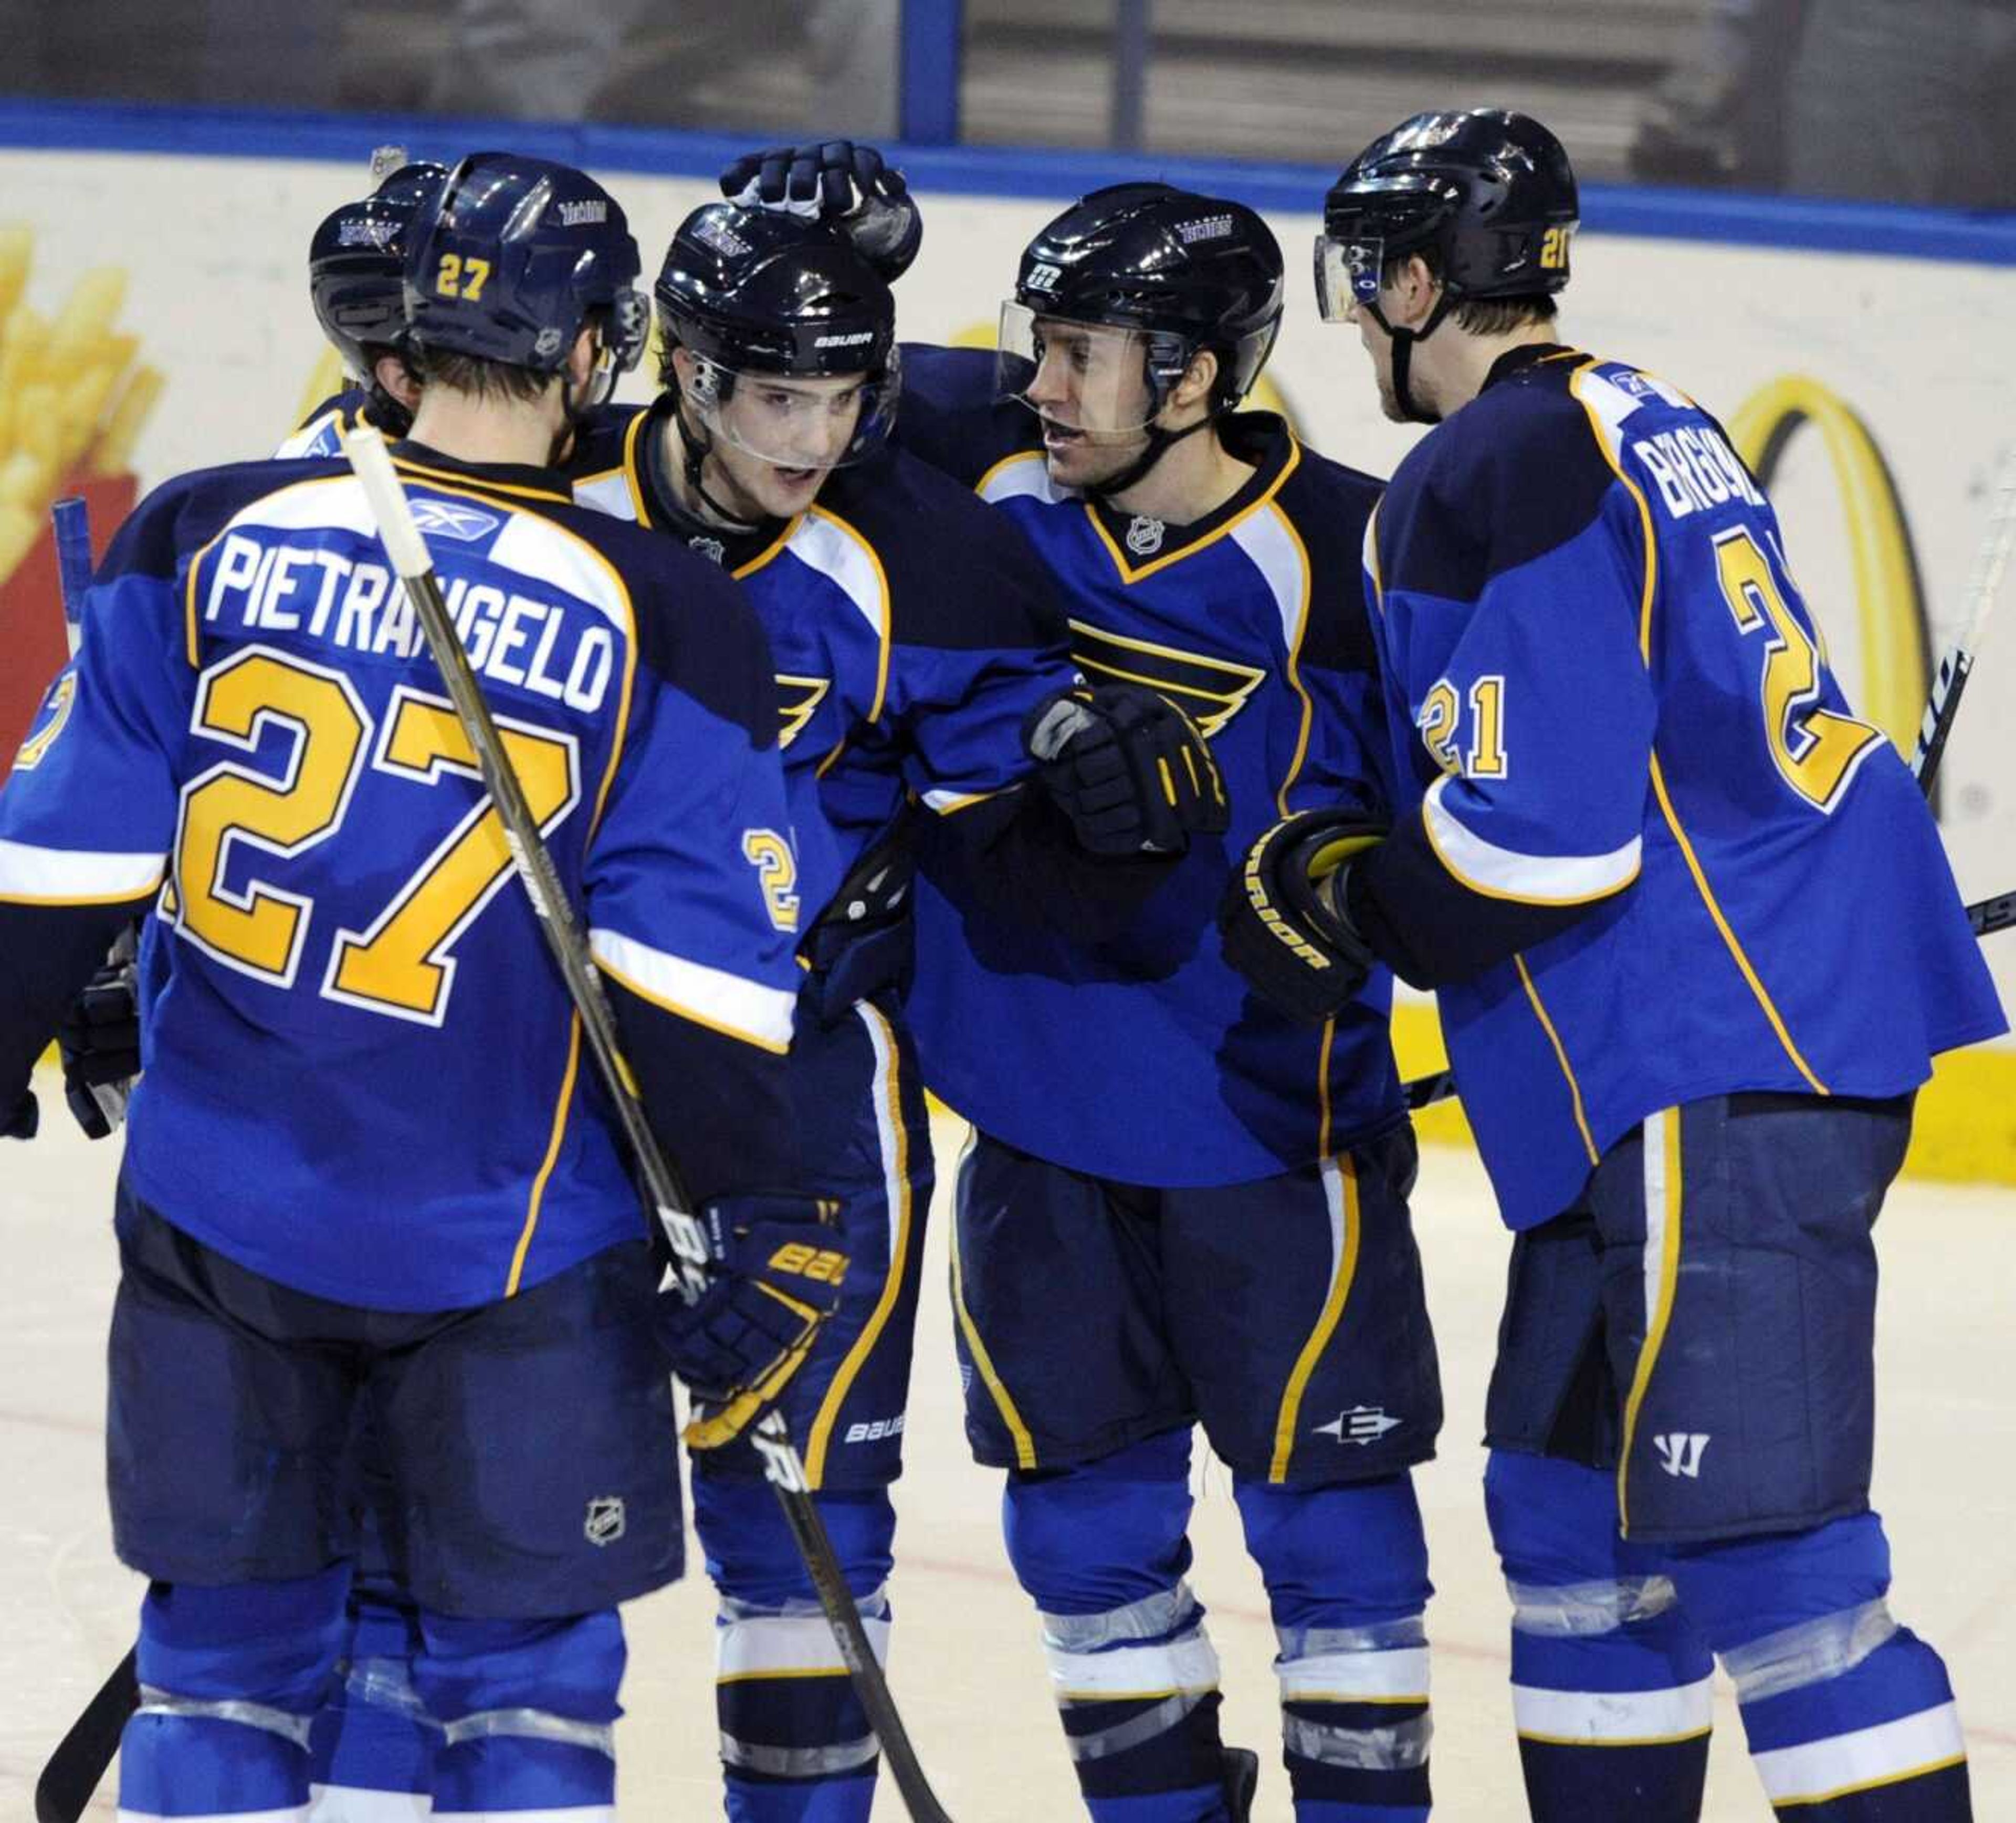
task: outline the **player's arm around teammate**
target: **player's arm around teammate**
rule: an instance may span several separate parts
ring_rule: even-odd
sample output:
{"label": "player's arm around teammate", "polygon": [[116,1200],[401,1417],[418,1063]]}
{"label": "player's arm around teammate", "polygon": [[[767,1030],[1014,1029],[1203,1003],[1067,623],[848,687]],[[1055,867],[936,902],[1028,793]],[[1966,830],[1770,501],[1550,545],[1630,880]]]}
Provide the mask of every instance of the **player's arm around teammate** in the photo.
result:
{"label": "player's arm around teammate", "polygon": [[977,1127],[959,1175],[956,1297],[976,1455],[1006,1470],[1009,1555],[1039,1611],[1063,1723],[1088,1808],[1096,1818],[1215,1819],[1247,1814],[1256,1762],[1219,1740],[1215,1659],[1187,1583],[1187,1464],[1195,1422],[1233,1467],[1250,1548],[1267,1582],[1279,1630],[1283,1754],[1300,1813],[1418,1819],[1427,1809],[1426,1551],[1406,1468],[1431,1451],[1441,1405],[1406,1201],[1413,1157],[1388,1046],[1383,983],[1319,1032],[1300,1029],[1247,994],[1216,954],[1209,921],[1237,855],[1281,810],[1354,793],[1377,806],[1387,749],[1355,564],[1376,484],[1315,456],[1274,416],[1237,411],[1271,347],[1280,312],[1281,258],[1266,227],[1238,204],[1144,183],[1089,196],[1043,229],[1025,250],[997,353],[907,348],[902,441],[970,485],[1035,546],[1066,607],[1074,656],[1088,677],[1145,677],[1205,732],[1232,806],[1229,835],[1194,841],[1168,884],[1113,934],[1043,931],[1003,916],[964,855],[934,841],[919,884],[919,975],[909,1003],[931,1079]]}
{"label": "player's arm around teammate", "polygon": [[[1009,830],[1042,816],[1070,823],[1033,779],[1026,732],[1079,683],[1057,639],[1041,573],[1015,533],[945,477],[885,446],[901,384],[890,289],[852,244],[815,221],[721,204],[694,211],[672,236],[657,283],[663,391],[650,408],[605,413],[580,442],[573,464],[579,499],[704,552],[732,576],[767,629],[778,676],[780,733],[796,836],[794,871],[776,880],[794,909],[808,971],[790,1065],[809,1181],[835,1203],[852,1262],[840,1311],[786,1401],[815,1496],[880,1645],[887,1641],[895,1510],[931,1163],[921,1085],[899,995],[909,973],[911,850],[920,823]],[[737,1818],[866,1818],[875,1792],[876,1745],[749,1453],[727,1447],[695,1457],[696,1517],[721,1594],[718,1703],[729,1813]],[[1099,809],[1118,824],[1132,810],[1132,853],[1147,839],[1136,790],[1125,779]]]}
{"label": "player's arm around teammate", "polygon": [[1319,1016],[1372,958],[1435,987],[1465,1106],[1516,1241],[1487,1413],[1489,1514],[1513,1598],[1512,1677],[1529,1806],[1542,1823],[1611,1814],[1692,1823],[1701,1802],[1714,1659],[1731,1676],[1760,1782],[1788,1818],[1959,1820],[1970,1814],[1964,1746],[1942,1663],[1889,1613],[1888,1542],[1870,1506],[1876,1212],[1904,1155],[1913,1092],[1936,1053],[2005,1029],[1927,807],[1899,757],[1831,677],[1769,504],[1715,420],[1664,378],[1557,344],[1553,295],[1568,283],[1576,188],[1560,143],[1525,117],[1484,110],[1419,116],[1371,145],[1331,189],[1317,260],[1323,313],[1357,323],[1388,415],[1436,423],[1395,473],[1365,551],[1402,786],[1393,829],[1324,810],[1258,843],[1225,911],[1229,953],[1283,1004]]}
{"label": "player's arm around teammate", "polygon": [[[677,1574],[681,1544],[670,1403],[656,1330],[688,1346],[691,1328],[661,1322],[628,1167],[456,721],[347,468],[306,463],[207,471],[158,489],[121,531],[92,593],[78,657],[52,686],[0,802],[0,1096],[20,1130],[28,1068],[106,927],[165,885],[166,978],[146,1011],[150,1070],[135,1100],[120,1191],[109,1454],[116,1544],[151,1580],[139,1629],[142,1702],[121,1751],[121,1809],[139,1817],[294,1814],[308,1803],[309,1724],[334,1669],[354,1544],[352,1438],[368,1410],[390,1466],[398,1570],[420,1604],[419,1695],[445,1727],[434,1792],[443,1810],[608,1812],[621,1638],[614,1604]],[[712,1149],[680,1148],[732,1227],[744,1191],[789,1190],[794,1167],[778,1058],[788,1039],[795,971],[743,837],[787,822],[761,636],[705,570],[577,511],[545,465],[571,414],[642,346],[635,247],[607,193],[567,168],[488,154],[459,168],[412,272],[437,299],[427,441],[400,446],[401,467],[513,758],[617,996],[653,1117],[684,1138],[672,1076],[714,1072],[725,1131]]]}

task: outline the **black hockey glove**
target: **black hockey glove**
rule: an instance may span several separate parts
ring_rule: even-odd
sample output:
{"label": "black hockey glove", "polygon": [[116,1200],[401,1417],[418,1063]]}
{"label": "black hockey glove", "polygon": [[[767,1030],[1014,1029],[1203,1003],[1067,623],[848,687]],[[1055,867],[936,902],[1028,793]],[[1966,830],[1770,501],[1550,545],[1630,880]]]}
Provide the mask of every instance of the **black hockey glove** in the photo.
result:
{"label": "black hockey glove", "polygon": [[1229,807],[1222,779],[1204,737],[1180,709],[1150,689],[1118,683],[1061,692],[1036,706],[1024,726],[1024,744],[1039,764],[1044,787],[1072,824],[1079,845],[1092,854],[1115,857],[1185,852],[1190,833],[1222,834],[1229,825]]}
{"label": "black hockey glove", "polygon": [[1226,960],[1265,998],[1284,1013],[1315,1024],[1337,1014],[1360,990],[1376,960],[1342,907],[1348,862],[1384,838],[1386,823],[1347,810],[1319,810],[1294,814],[1264,832],[1249,850],[1242,870],[1229,881],[1217,915]]}
{"label": "black hockey glove", "polygon": [[807,1357],[815,1335],[837,1306],[848,1259],[833,1228],[823,1219],[833,1205],[796,1196],[753,1194],[717,1199],[700,1211],[713,1257],[711,1284],[698,1301],[689,1306],[673,1291],[661,1292],[655,1329],[674,1371],[689,1388],[696,1407],[685,1435],[689,1448],[715,1449],[732,1442],[761,1419]]}
{"label": "black hockey glove", "polygon": [[39,1116],[38,1100],[32,1091],[23,1090],[20,1099],[0,1124],[0,1138],[27,1140],[34,1138],[38,1129]]}
{"label": "black hockey glove", "polygon": [[64,1071],[66,1100],[78,1126],[92,1140],[108,1137],[123,1122],[134,1079],[140,1074],[139,1028],[135,938],[129,929],[71,1005],[59,1029],[58,1040]]}
{"label": "black hockey glove", "polygon": [[722,194],[740,207],[779,210],[808,218],[823,219],[841,228],[887,283],[894,283],[909,268],[921,243],[921,215],[902,172],[886,167],[878,150],[842,139],[812,145],[769,149],[737,160],[720,175]]}

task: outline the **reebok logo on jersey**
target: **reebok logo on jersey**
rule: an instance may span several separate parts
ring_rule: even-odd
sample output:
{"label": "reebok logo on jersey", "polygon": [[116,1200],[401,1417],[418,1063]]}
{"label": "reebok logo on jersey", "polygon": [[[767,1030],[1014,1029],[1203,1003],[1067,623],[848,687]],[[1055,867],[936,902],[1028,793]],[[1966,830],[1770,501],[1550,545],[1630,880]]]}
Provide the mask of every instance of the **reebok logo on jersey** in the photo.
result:
{"label": "reebok logo on jersey", "polygon": [[1359,1406],[1344,1410],[1331,1422],[1313,1427],[1314,1434],[1333,1436],[1340,1445],[1348,1443],[1364,1447],[1377,1442],[1390,1431],[1400,1426],[1405,1420],[1387,1414],[1383,1408]]}
{"label": "reebok logo on jersey", "polygon": [[1704,1453],[1712,1437],[1708,1433],[1670,1433],[1654,1436],[1652,1439],[1662,1470],[1671,1476],[1699,1479]]}
{"label": "reebok logo on jersey", "polygon": [[563,201],[558,205],[561,225],[569,227],[604,224],[608,220],[608,204],[607,200],[587,200]]}
{"label": "reebok logo on jersey", "polygon": [[1114,634],[1075,619],[1070,621],[1071,658],[1082,672],[1096,674],[1094,681],[1108,678],[1150,686],[1183,709],[1206,737],[1215,734],[1239,711],[1268,673],[1258,667]]}
{"label": "reebok logo on jersey", "polygon": [[627,1529],[627,1515],[624,1500],[619,1496],[595,1497],[588,1502],[584,1523],[584,1534],[589,1543],[601,1549],[622,1538]]}
{"label": "reebok logo on jersey", "polygon": [[475,542],[495,531],[502,521],[496,516],[461,503],[419,496],[411,500],[413,522],[422,532],[462,542]]}

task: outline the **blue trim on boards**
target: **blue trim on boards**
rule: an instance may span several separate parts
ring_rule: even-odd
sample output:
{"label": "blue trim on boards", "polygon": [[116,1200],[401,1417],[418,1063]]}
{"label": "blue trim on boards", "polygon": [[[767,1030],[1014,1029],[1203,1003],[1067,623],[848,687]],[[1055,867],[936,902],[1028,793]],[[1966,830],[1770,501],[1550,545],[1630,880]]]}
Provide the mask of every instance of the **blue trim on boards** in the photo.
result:
{"label": "blue trim on boards", "polygon": [[[373,145],[400,142],[416,157],[452,159],[463,151],[496,145],[609,171],[709,178],[754,145],[775,141],[775,133],[697,134],[634,127],[453,120],[423,117],[187,108],[135,103],[0,101],[0,148],[322,160],[362,165]],[[1583,189],[1584,227],[1598,233],[2016,266],[2016,214],[1592,185]],[[899,144],[883,149],[920,191],[1063,200],[1111,182],[1149,175],[1273,211],[1315,213],[1337,168],[1080,150]]]}

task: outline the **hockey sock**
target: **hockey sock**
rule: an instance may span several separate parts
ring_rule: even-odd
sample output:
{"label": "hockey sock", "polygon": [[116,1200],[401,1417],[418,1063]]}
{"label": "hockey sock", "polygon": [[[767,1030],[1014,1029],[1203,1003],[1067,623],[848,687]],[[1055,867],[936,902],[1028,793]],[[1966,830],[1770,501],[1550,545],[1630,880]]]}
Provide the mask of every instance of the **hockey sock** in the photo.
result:
{"label": "hockey sock", "polygon": [[441,1720],[444,1738],[434,1764],[434,1818],[474,1819],[516,1811],[539,1812],[543,1823],[614,1823],[615,1767],[612,1735],[625,1654],[620,1622],[614,1609],[551,1621],[481,1620],[448,1616],[424,1609],[419,1612],[424,1648],[415,1666],[415,1688],[430,1712]]}
{"label": "hockey sock", "polygon": [[142,1603],[137,1662],[142,1703],[124,1730],[120,1756],[120,1810],[128,1823],[211,1823],[213,1820],[256,1815],[262,1823],[305,1818],[308,1795],[310,1721],[333,1673],[342,1635],[343,1601],[349,1573],[346,1565],[315,1577],[206,1587],[155,1583]]}
{"label": "hockey sock", "polygon": [[1039,1606],[1053,1685],[1084,1800],[1096,1823],[1224,1823],[1228,1816],[1224,1757],[1219,1732],[1218,1660],[1203,1627],[1204,1611],[1182,1579],[1191,1558],[1187,1542],[1189,1432],[1170,1432],[1092,1463],[1057,1472],[1010,1474],[1004,1501],[1006,1542],[1018,1578]]}
{"label": "hockey sock", "polygon": [[1690,1614],[1702,1620],[1735,1686],[1755,1768],[1778,1814],[1804,1823],[1963,1823],[1972,1815],[1964,1740],[1944,1663],[1931,1648],[1892,1619],[1885,1598],[1890,1580],[1888,1550],[1878,1518],[1867,1512],[1804,1532],[1673,1548],[1674,1576]]}
{"label": "hockey sock", "polygon": [[[876,1742],[774,1497],[763,1483],[700,1470],[693,1476],[694,1521],[721,1597],[716,1636],[718,1706],[728,1814],[734,1823],[868,1823],[880,1762]],[[883,1586],[891,1569],[895,1512],[886,1489],[852,1493],[821,1493],[815,1497],[878,1657],[887,1658],[890,1607]]]}
{"label": "hockey sock", "polygon": [[1429,1662],[1422,1613],[1429,1595],[1426,1542],[1410,1478],[1404,1475],[1368,1483],[1305,1489],[1240,1479],[1235,1487],[1249,1551],[1263,1573],[1278,1637],[1284,1764],[1290,1774],[1297,1823],[1425,1823],[1429,1814]]}
{"label": "hockey sock", "polygon": [[1585,1823],[1591,1818],[1630,1818],[1632,1823],[1694,1823],[1700,1816],[1712,1722],[1712,1653],[1687,1616],[1657,1547],[1633,1545],[1619,1538],[1613,1477],[1561,1460],[1494,1450],[1486,1475],[1487,1514],[1514,1605],[1510,1653],[1514,1711],[1530,1812],[1535,1823]]}
{"label": "hockey sock", "polygon": [[351,1593],[348,1642],[330,1699],[315,1718],[311,1743],[312,1762],[311,1823],[406,1823],[429,1815],[434,1758],[441,1741],[441,1728],[426,1713],[412,1684],[412,1662],[420,1645],[416,1613],[387,1586],[360,1582]]}

